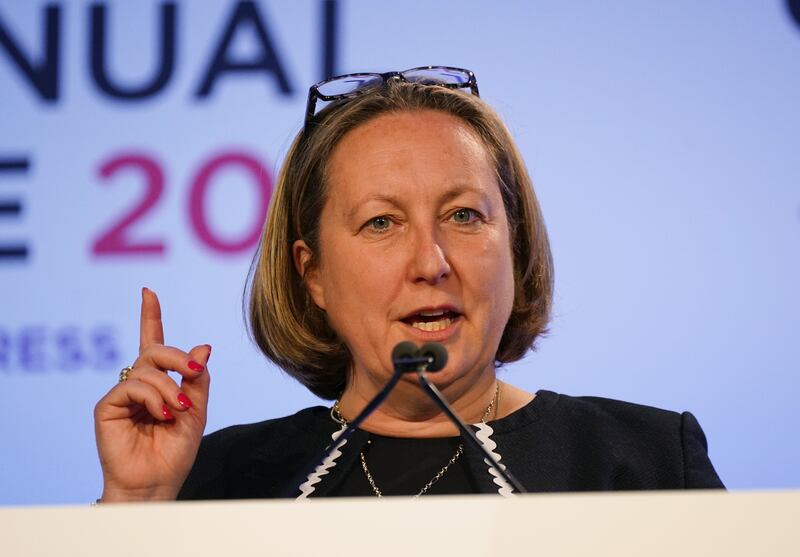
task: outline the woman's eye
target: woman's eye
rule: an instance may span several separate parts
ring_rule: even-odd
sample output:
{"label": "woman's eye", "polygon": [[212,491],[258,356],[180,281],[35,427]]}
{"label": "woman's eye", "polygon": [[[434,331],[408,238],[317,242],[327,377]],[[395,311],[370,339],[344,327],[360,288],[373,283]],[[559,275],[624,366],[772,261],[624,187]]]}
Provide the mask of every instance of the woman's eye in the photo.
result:
{"label": "woman's eye", "polygon": [[384,216],[380,216],[372,219],[368,221],[367,226],[373,230],[378,231],[384,231],[388,229],[391,225],[391,221],[388,217]]}
{"label": "woman's eye", "polygon": [[462,208],[457,210],[453,213],[452,217],[454,221],[460,224],[469,224],[477,219],[477,214],[474,210],[466,208]]}

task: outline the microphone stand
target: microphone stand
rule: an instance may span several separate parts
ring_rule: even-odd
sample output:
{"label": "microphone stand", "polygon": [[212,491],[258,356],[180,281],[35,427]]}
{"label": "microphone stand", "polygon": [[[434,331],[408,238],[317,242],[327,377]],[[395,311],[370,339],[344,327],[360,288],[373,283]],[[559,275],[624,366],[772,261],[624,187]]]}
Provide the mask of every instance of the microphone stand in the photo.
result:
{"label": "microphone stand", "polygon": [[422,365],[417,370],[420,383],[423,389],[429,396],[459,429],[462,435],[476,448],[481,452],[485,458],[491,465],[503,478],[510,485],[519,493],[528,493],[521,484],[505,467],[501,465],[477,438],[474,433],[454,412],[435,385],[431,383],[427,376],[425,369],[428,366]]}
{"label": "microphone stand", "polygon": [[[421,357],[415,356],[407,357],[404,355],[398,358],[393,358],[394,370],[393,374],[382,389],[364,408],[352,421],[347,424],[347,428],[326,448],[317,462],[322,463],[336,450],[343,446],[368,416],[372,414],[388,396],[398,383],[403,374],[410,372],[416,371],[422,367],[426,367],[431,362],[431,358],[426,356]],[[315,466],[309,473],[317,467]]]}
{"label": "microphone stand", "polygon": [[[440,408],[458,428],[464,438],[483,454],[486,461],[519,493],[527,493],[519,481],[499,463],[477,438],[474,433],[453,411],[438,389],[428,380],[426,372],[430,366],[432,371],[437,371],[443,367],[447,360],[447,353],[441,345],[433,346],[429,344],[416,351],[414,344],[402,343],[393,350],[393,374],[382,389],[348,425],[343,432],[327,447],[317,462],[322,463],[335,451],[344,445],[360,425],[388,396],[396,386],[403,374],[410,372],[417,372],[422,389]],[[309,473],[313,472],[315,466]]]}

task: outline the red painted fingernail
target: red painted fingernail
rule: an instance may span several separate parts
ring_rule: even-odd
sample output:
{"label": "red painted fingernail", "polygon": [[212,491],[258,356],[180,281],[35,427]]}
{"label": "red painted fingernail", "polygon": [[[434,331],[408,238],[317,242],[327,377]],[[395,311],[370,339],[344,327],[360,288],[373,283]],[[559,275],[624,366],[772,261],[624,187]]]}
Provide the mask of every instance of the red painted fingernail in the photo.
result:
{"label": "red painted fingernail", "polygon": [[203,371],[204,367],[200,364],[193,360],[190,360],[187,365],[190,369],[194,371],[199,372]]}
{"label": "red painted fingernail", "polygon": [[171,420],[174,418],[173,416],[167,407],[165,403],[163,406],[162,404],[162,413],[167,420]]}
{"label": "red painted fingernail", "polygon": [[177,398],[178,402],[183,408],[188,409],[192,407],[193,405],[191,401],[185,394],[181,392],[181,393],[178,394]]}

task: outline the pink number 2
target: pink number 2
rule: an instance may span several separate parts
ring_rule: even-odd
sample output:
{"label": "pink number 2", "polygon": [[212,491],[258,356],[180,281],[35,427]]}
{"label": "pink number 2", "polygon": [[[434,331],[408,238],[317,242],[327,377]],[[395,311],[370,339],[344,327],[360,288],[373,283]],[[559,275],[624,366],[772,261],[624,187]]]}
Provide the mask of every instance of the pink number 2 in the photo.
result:
{"label": "pink number 2", "polygon": [[128,154],[110,159],[100,167],[99,173],[102,178],[109,179],[122,170],[131,169],[140,172],[144,177],[146,188],[143,196],[135,206],[118,221],[105,231],[101,233],[94,243],[92,250],[92,254],[104,256],[118,254],[160,254],[165,252],[164,242],[159,240],[151,241],[136,241],[130,238],[129,227],[142,217],[156,205],[164,189],[164,175],[158,163],[151,158],[141,155]]}

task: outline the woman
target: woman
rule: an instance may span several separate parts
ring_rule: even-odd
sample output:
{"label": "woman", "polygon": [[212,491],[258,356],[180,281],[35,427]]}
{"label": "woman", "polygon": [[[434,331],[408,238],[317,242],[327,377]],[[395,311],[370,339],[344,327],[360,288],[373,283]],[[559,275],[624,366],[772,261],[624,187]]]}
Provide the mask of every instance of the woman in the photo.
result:
{"label": "woman", "polygon": [[[472,71],[430,66],[399,73],[343,75],[311,87],[304,130],[297,137],[282,168],[253,270],[250,293],[250,328],[259,347],[272,360],[318,395],[335,401],[333,408],[313,407],[286,418],[223,430],[202,439],[209,385],[207,344],[187,352],[164,346],[158,302],[153,292],[143,290],[140,357],[95,409],[96,430],[105,483],[102,502],[186,498],[231,498],[491,492],[505,494],[512,492],[476,450],[460,441],[456,428],[423,393],[413,375],[407,377],[349,441],[322,463],[319,454],[386,382],[392,373],[391,350],[400,341],[443,343],[450,355],[446,367],[431,378],[463,420],[473,424],[481,443],[531,491],[723,487],[707,456],[704,434],[693,416],[603,399],[568,397],[545,391],[532,394],[497,380],[497,366],[521,358],[545,330],[552,298],[552,264],[544,224],[524,163],[500,118],[480,99]],[[169,369],[183,375],[180,389],[164,372]],[[316,101],[333,101],[317,114]]]}

